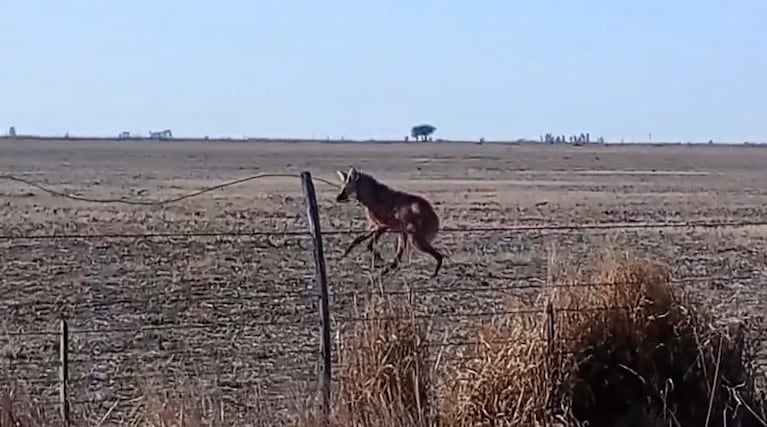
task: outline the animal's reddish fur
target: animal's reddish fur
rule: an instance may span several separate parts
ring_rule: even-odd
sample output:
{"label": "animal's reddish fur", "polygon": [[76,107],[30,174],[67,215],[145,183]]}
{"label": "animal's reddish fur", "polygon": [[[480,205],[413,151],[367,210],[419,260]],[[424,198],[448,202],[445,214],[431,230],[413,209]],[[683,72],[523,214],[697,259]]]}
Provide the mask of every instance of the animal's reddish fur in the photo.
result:
{"label": "animal's reddish fur", "polygon": [[368,245],[368,249],[375,254],[374,245],[383,233],[388,231],[397,233],[399,237],[397,253],[388,270],[397,266],[401,260],[404,251],[410,242],[420,250],[431,255],[438,262],[433,274],[437,274],[442,264],[443,256],[432,247],[431,243],[439,231],[440,221],[431,204],[421,196],[394,189],[378,181],[371,176],[357,171],[352,168],[347,174],[339,173],[344,179],[344,185],[336,200],[341,202],[349,199],[352,195],[365,207],[370,231],[354,239],[344,254],[348,254],[352,248],[368,238],[372,238]]}

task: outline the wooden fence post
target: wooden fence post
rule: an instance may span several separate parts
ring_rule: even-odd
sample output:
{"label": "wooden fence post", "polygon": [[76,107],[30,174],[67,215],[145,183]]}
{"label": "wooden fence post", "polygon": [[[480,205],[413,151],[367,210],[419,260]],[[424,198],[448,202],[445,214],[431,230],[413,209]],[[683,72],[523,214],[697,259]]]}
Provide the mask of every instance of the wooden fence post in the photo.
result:
{"label": "wooden fence post", "polygon": [[331,365],[331,336],[330,323],[329,300],[325,262],[319,215],[314,185],[310,173],[305,171],[301,173],[302,187],[305,199],[307,221],[313,244],[313,255],[315,266],[315,285],[319,291],[320,301],[319,308],[321,333],[320,346],[322,361],[319,382],[322,395],[322,406],[323,420],[327,426],[330,409]]}
{"label": "wooden fence post", "polygon": [[60,323],[59,372],[59,393],[61,417],[64,425],[69,426],[70,420],[68,392],[68,382],[69,378],[68,367],[68,326],[66,320],[62,318]]}

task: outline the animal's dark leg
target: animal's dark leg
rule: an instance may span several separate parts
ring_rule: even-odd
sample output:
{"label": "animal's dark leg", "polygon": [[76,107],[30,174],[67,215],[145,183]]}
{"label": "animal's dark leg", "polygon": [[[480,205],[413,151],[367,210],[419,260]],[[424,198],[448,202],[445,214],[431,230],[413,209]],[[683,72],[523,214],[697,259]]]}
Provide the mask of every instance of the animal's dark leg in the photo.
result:
{"label": "animal's dark leg", "polygon": [[431,277],[436,277],[442,265],[443,260],[444,256],[440,253],[426,240],[422,237],[414,236],[413,242],[416,247],[420,250],[432,256],[436,261],[436,267]]}
{"label": "animal's dark leg", "polygon": [[394,258],[390,264],[383,270],[382,274],[385,274],[398,267],[401,262],[401,260],[408,243],[408,235],[405,233],[401,233],[398,238],[397,250]]}
{"label": "animal's dark leg", "polygon": [[371,230],[364,233],[355,238],[350,244],[345,251],[342,256],[342,258],[347,256],[351,251],[355,247],[367,239],[373,236],[376,230]]}
{"label": "animal's dark leg", "polygon": [[374,261],[381,261],[382,259],[381,255],[375,250],[375,246],[380,238],[387,230],[386,228],[380,228],[375,230],[371,240],[368,242],[367,249],[372,253]]}

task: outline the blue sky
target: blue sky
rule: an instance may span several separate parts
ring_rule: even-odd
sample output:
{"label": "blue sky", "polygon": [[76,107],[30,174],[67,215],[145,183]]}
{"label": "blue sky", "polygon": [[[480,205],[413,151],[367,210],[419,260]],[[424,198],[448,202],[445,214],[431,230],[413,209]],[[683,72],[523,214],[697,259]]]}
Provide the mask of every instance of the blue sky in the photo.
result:
{"label": "blue sky", "polygon": [[436,138],[505,139],[586,132],[612,140],[646,140],[651,132],[655,141],[767,141],[767,2],[763,0],[634,1],[554,0],[536,2],[431,0],[310,1],[306,0],[152,0],[1,0],[0,11],[0,132],[14,124],[20,133],[114,135],[124,130],[143,133],[168,128],[180,136],[402,138],[413,124],[427,122],[437,126]]}

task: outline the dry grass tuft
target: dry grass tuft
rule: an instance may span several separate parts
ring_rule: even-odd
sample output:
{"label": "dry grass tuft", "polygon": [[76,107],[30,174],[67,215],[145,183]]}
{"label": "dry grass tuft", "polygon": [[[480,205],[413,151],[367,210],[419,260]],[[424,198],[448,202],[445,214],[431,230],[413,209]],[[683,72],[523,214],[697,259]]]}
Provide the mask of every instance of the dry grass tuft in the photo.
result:
{"label": "dry grass tuft", "polygon": [[365,320],[355,323],[341,341],[340,358],[341,368],[336,406],[336,420],[339,425],[370,426],[417,426],[426,425],[430,415],[431,371],[432,367],[429,360],[428,325],[411,303],[378,297],[373,297],[361,317]]}
{"label": "dry grass tuft", "polygon": [[516,425],[533,426],[544,417],[545,408],[543,398],[547,395],[546,378],[546,353],[545,338],[540,320],[530,316],[510,316],[502,321],[480,331],[474,355],[456,374],[455,378],[442,393],[442,421],[444,425],[454,426],[471,425]]}
{"label": "dry grass tuft", "polygon": [[538,322],[513,317],[494,327],[493,338],[503,344],[489,344],[485,334],[480,338],[475,357],[460,371],[445,401],[445,423],[449,425],[541,425],[556,418],[562,425],[617,426],[688,426],[761,425],[761,402],[752,383],[752,348],[741,327],[718,324],[709,304],[695,300],[669,284],[669,269],[663,265],[622,254],[611,254],[599,260],[592,273],[569,279],[571,283],[599,283],[606,286],[571,286],[551,288],[545,300],[552,309],[552,315],[539,318]]}
{"label": "dry grass tuft", "polygon": [[[77,405],[77,409],[71,412],[71,426],[110,425],[145,427],[218,427],[237,425],[262,426],[290,425],[291,419],[267,403],[259,405],[258,396],[254,394],[250,402],[234,402],[199,384],[192,379],[177,378],[175,388],[169,388],[161,384],[149,382],[142,387],[142,395],[132,403],[122,405],[120,409],[113,405],[108,410],[101,406]],[[63,426],[59,412],[59,406],[51,404],[43,405],[37,403],[27,395],[15,396],[14,390],[5,390],[0,393],[0,427],[42,427]],[[297,399],[294,406],[289,416],[305,413],[305,406]]]}

